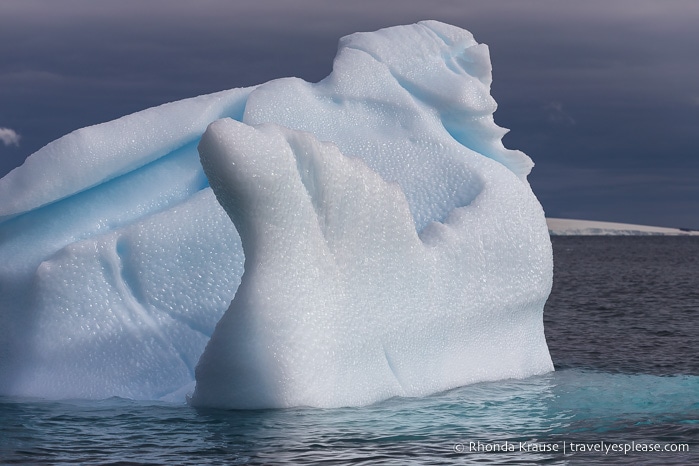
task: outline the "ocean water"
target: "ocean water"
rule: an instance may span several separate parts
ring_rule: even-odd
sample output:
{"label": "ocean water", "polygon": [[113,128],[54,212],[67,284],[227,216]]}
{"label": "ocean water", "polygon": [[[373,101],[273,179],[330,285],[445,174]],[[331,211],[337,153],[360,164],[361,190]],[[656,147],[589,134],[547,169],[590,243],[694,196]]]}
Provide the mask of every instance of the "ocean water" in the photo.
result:
{"label": "ocean water", "polygon": [[199,410],[180,404],[136,401],[116,398],[97,401],[53,401],[0,398],[0,464],[382,464],[393,465],[490,464],[699,464],[699,242],[698,238],[647,237],[554,237],[555,278],[553,291],[545,310],[546,336],[557,371],[537,377],[471,385],[425,398],[390,400],[363,408],[241,411]]}

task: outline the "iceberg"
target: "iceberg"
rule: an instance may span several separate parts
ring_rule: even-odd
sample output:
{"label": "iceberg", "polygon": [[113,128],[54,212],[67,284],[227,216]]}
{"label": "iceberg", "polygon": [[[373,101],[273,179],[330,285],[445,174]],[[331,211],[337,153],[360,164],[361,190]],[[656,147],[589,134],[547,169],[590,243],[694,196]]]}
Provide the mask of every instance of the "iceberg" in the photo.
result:
{"label": "iceberg", "polygon": [[699,235],[699,231],[685,228],[673,228],[612,222],[554,218],[547,218],[548,229],[551,236],[694,236]]}
{"label": "iceberg", "polygon": [[421,396],[475,382],[536,375],[553,369],[544,336],[542,314],[552,283],[551,246],[544,214],[526,179],[534,163],[522,152],[504,148],[501,138],[508,131],[494,124],[489,49],[464,30],[434,20],[341,38],[332,73],[318,84],[290,78],[171,103],[71,133],[39,150],[0,182],[0,394],[57,398],[98,398],[118,396],[142,399],[189,399],[193,405],[238,408],[363,405],[395,396]]}

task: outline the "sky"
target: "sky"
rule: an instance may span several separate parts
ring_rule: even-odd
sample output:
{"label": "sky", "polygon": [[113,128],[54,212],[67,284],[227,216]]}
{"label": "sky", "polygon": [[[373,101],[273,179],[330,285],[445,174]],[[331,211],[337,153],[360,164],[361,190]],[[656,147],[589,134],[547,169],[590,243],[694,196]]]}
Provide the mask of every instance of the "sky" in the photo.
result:
{"label": "sky", "polygon": [[0,177],[22,163],[26,157],[51,141],[78,128],[108,121],[155,105],[207,93],[262,83],[276,78],[296,76],[315,83],[330,73],[340,36],[433,18],[471,30],[477,41],[489,45],[493,67],[492,93],[498,103],[494,121],[512,131],[502,140],[507,147],[524,151],[537,163],[529,179],[548,216],[699,229],[699,0],[352,0],[348,2],[329,0],[0,0]]}

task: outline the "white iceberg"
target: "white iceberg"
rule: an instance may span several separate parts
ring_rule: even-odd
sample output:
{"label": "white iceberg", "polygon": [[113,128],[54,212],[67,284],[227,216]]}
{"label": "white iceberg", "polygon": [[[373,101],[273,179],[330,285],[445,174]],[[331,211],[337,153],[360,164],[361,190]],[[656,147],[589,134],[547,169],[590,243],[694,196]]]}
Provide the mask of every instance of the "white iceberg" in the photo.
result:
{"label": "white iceberg", "polygon": [[316,85],[292,78],[172,103],[72,133],[48,145],[0,181],[0,339],[0,394],[52,397],[88,397],[175,398],[190,390],[197,376],[192,402],[200,406],[259,407],[361,405],[394,396],[419,396],[478,381],[534,375],[553,369],[544,336],[542,314],[552,279],[551,249],[544,213],[525,179],[533,164],[524,153],[505,149],[500,141],[506,131],[494,124],[489,51],[466,31],[433,21],[343,37],[331,75]]}
{"label": "white iceberg", "polygon": [[672,228],[653,226],[621,223],[570,219],[552,218],[547,218],[548,229],[551,236],[694,236],[699,235],[699,230]]}

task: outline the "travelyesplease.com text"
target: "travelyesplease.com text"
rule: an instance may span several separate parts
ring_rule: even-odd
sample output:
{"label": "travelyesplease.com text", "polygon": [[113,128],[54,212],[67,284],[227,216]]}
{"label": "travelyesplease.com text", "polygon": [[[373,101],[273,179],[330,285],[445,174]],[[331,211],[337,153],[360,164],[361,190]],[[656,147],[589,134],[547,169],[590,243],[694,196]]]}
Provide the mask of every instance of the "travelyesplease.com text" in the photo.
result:
{"label": "travelyesplease.com text", "polygon": [[453,445],[453,450],[458,453],[520,452],[525,453],[560,453],[565,454],[584,453],[627,454],[639,452],[689,452],[689,444],[683,443],[668,443],[630,442],[610,442],[606,441],[590,442],[565,441],[559,442],[513,442],[509,441],[499,442],[492,442],[471,441],[463,443],[457,443]]}

